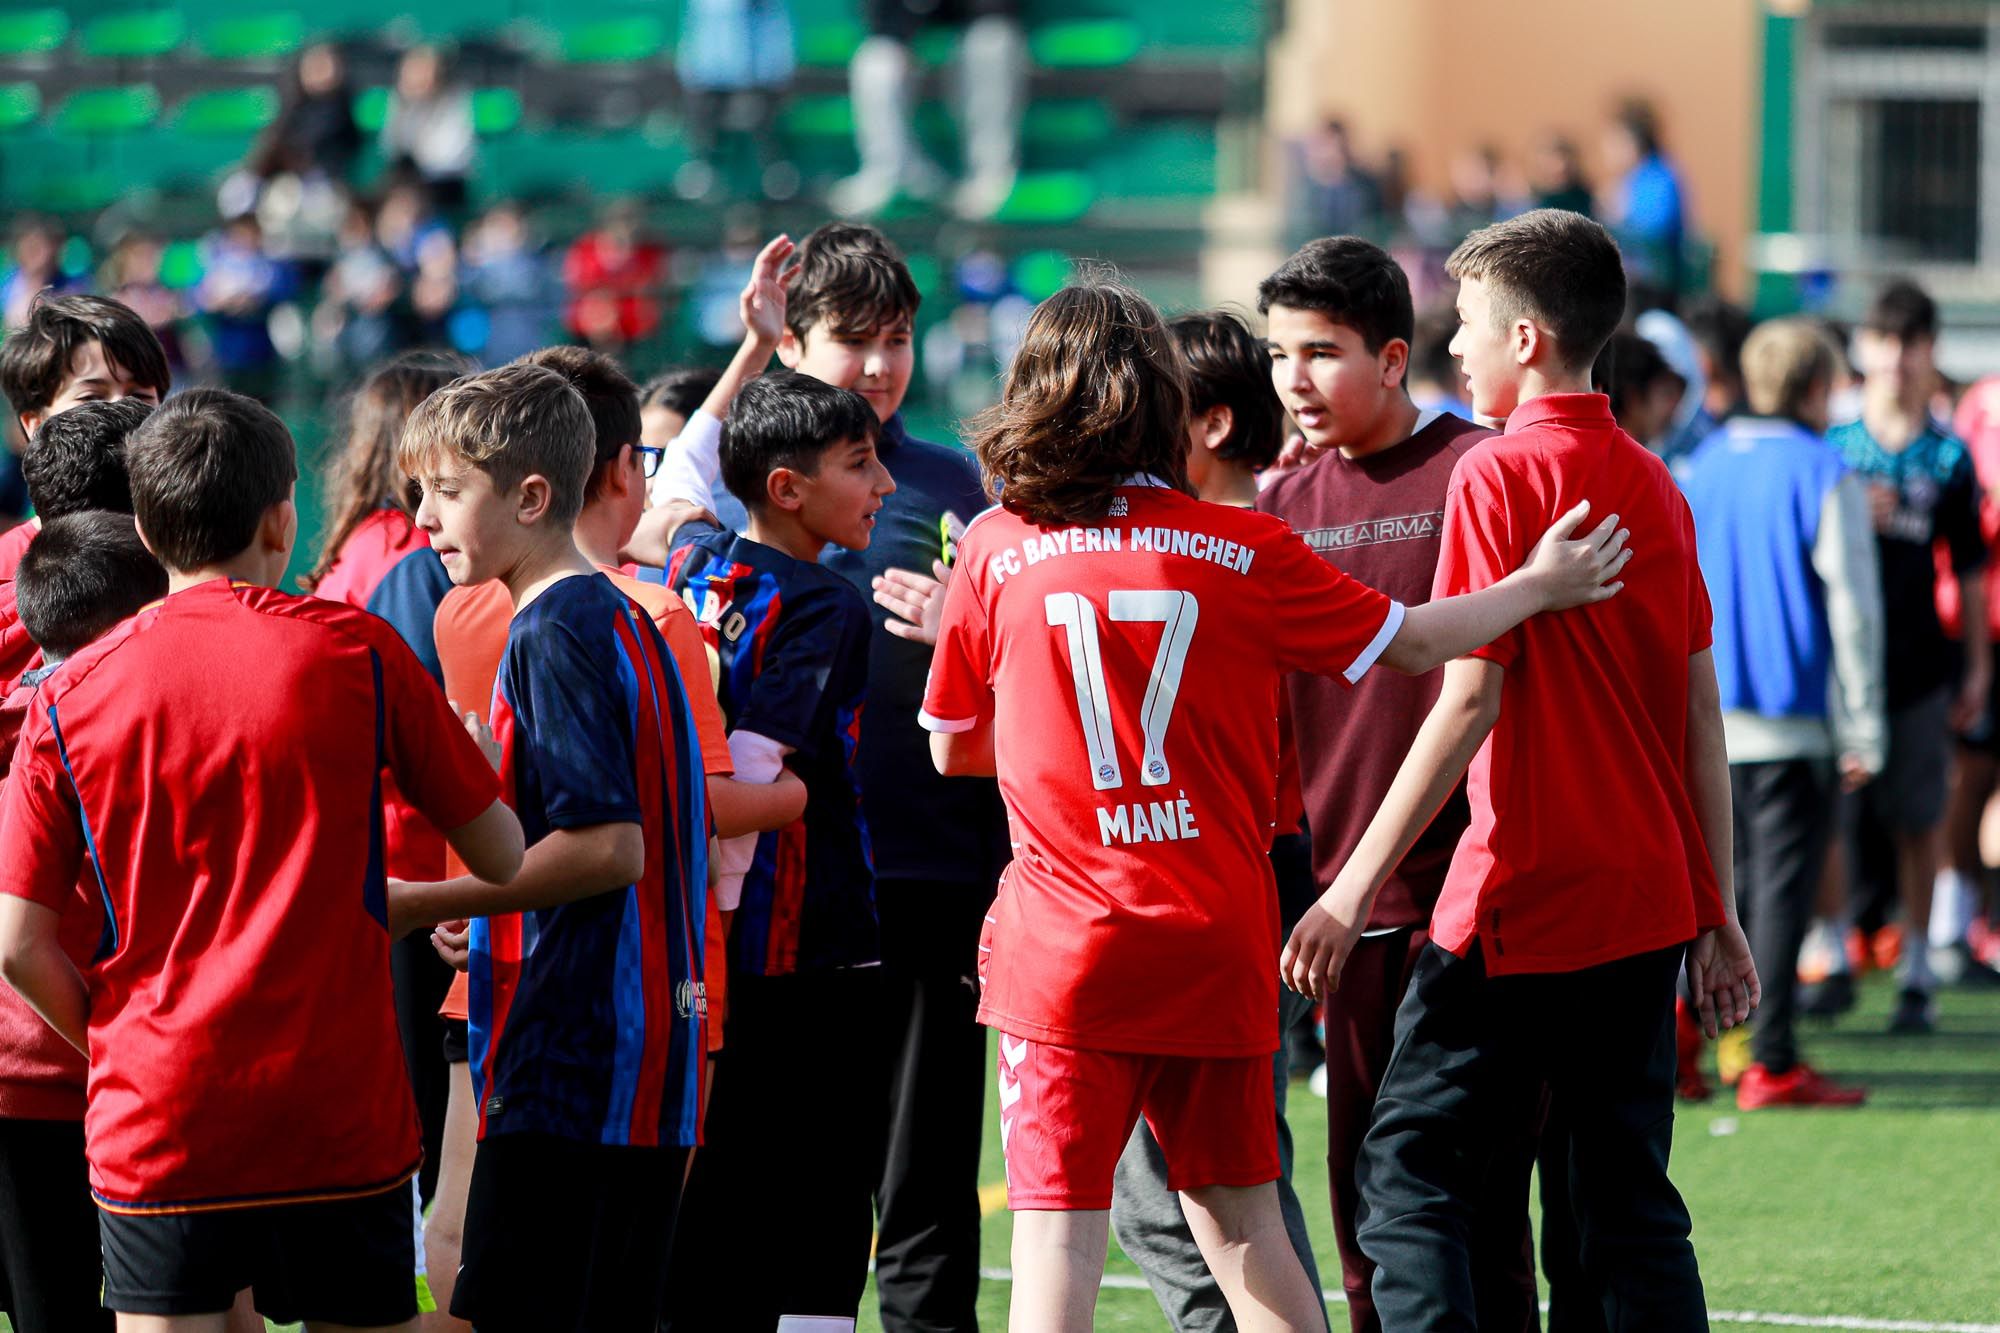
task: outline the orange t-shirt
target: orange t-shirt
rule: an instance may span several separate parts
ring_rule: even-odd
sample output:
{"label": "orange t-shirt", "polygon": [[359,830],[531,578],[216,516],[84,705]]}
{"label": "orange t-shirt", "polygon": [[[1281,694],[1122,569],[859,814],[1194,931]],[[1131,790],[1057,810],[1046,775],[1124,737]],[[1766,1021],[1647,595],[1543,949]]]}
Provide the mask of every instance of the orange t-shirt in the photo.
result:
{"label": "orange t-shirt", "polygon": [[[435,640],[446,693],[459,709],[486,720],[514,609],[503,584],[495,580],[452,589],[440,604],[434,619]],[[644,583],[614,567],[599,566],[613,583],[653,619],[683,678],[706,775],[726,776],[734,772],[716,692],[717,662],[690,610],[664,585]],[[714,894],[709,894],[708,940],[719,942],[706,949],[705,969],[711,1016],[711,1048],[719,1047],[722,1027],[719,1017],[726,983],[725,950],[718,946],[723,935]],[[440,1011],[446,1018],[464,1021],[468,1016],[469,984],[465,973],[457,974]],[[447,849],[447,875],[465,874],[463,863]]]}

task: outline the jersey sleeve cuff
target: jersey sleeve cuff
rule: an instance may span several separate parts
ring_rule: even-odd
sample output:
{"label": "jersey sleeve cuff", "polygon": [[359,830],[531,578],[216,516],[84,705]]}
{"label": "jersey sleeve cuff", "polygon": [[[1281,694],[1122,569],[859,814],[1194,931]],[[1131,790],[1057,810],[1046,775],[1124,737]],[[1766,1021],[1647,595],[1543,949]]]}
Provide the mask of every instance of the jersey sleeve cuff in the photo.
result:
{"label": "jersey sleeve cuff", "polygon": [[927,711],[919,710],[918,721],[922,728],[933,733],[950,734],[958,734],[970,731],[978,725],[978,719],[952,719],[940,718]]}
{"label": "jersey sleeve cuff", "polygon": [[1357,683],[1374,665],[1402,627],[1407,613],[1403,603],[1391,600],[1384,621],[1375,636],[1343,673],[1344,679],[1351,685]]}

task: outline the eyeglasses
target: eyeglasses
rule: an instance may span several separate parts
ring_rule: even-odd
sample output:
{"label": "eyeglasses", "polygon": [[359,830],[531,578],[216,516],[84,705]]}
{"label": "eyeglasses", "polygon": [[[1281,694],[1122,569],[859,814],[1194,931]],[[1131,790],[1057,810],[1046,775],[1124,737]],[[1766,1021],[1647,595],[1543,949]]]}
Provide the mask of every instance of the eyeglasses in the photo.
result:
{"label": "eyeglasses", "polygon": [[655,477],[663,461],[665,451],[663,447],[635,446],[641,461],[643,477],[650,479]]}

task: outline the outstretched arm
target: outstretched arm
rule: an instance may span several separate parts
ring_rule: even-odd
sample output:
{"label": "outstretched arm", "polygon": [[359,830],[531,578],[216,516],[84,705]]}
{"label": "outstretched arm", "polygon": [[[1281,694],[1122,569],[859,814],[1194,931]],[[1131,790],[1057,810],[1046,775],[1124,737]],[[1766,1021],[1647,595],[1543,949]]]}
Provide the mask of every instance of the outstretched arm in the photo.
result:
{"label": "outstretched arm", "polygon": [[471,875],[433,883],[389,882],[390,930],[397,939],[410,930],[456,919],[553,907],[632,884],[645,872],[644,832],[637,823],[621,822],[554,830],[527,850],[517,875],[504,884],[494,884]]}

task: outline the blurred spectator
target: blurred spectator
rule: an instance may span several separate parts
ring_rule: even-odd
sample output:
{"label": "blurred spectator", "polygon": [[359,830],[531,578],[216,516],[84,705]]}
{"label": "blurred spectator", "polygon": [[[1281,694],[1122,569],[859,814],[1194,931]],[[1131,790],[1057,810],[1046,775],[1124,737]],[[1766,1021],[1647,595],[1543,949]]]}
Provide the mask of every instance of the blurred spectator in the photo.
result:
{"label": "blurred spectator", "polygon": [[829,199],[836,211],[849,216],[872,216],[901,194],[926,199],[941,191],[944,175],[917,146],[912,119],[914,82],[909,43],[926,23],[964,26],[958,57],[959,124],[967,172],[952,201],[962,218],[992,217],[1011,193],[1018,171],[1020,122],[1026,104],[1028,56],[1017,0],[868,0],[869,36],[854,53],[849,70],[860,171],[835,185]]}
{"label": "blurred spectator", "polygon": [[399,65],[381,134],[384,155],[393,170],[422,182],[440,207],[453,211],[464,205],[467,178],[473,164],[476,142],[470,90],[449,81],[442,54],[432,46],[417,46],[404,55]]}
{"label": "blurred spectator", "polygon": [[214,370],[228,387],[267,400],[273,395],[279,356],[270,331],[271,312],[290,294],[295,281],[289,269],[264,251],[262,230],[254,214],[245,214],[230,220],[204,241],[204,277],[196,291],[196,304],[204,318]]}
{"label": "blurred spectator", "polygon": [[1593,381],[1609,396],[1611,409],[1621,429],[1646,446],[1657,451],[1657,441],[1664,435],[1685,386],[1681,378],[1672,370],[1653,344],[1637,334],[1621,330],[1608,342],[1593,371]]}
{"label": "blurred spectator", "polygon": [[651,335],[660,325],[669,254],[665,246],[642,235],[639,207],[628,200],[607,207],[599,227],[576,240],[565,255],[562,275],[569,295],[564,314],[565,328],[588,344],[617,356],[629,345]]}
{"label": "blurred spectator", "polygon": [[364,202],[354,201],[340,233],[340,248],[321,288],[321,299],[313,317],[318,343],[333,348],[343,373],[356,374],[401,349],[408,341],[408,318],[402,302],[405,291],[404,275],[393,259],[377,241],[375,223]]}
{"label": "blurred spectator", "polygon": [[12,267],[0,289],[0,327],[10,330],[23,327],[35,296],[44,289],[52,289],[52,295],[60,295],[83,288],[83,282],[64,273],[61,267],[61,255],[66,239],[65,229],[52,218],[31,214],[21,218],[14,226],[11,251]]}
{"label": "blurred spectator", "polygon": [[285,82],[280,112],[260,145],[258,174],[267,178],[283,173],[324,176],[337,181],[346,181],[363,141],[352,111],[353,93],[340,47],[327,41],[306,47]]}
{"label": "blurred spectator", "polygon": [[748,134],[755,150],[763,195],[772,199],[791,198],[800,186],[798,169],[783,158],[773,129],[778,105],[795,69],[791,19],[784,0],[686,0],[676,66],[685,97],[687,134],[693,159],[676,175],[676,191],[687,199],[709,198],[719,181],[715,161],[720,133],[726,129]]}
{"label": "blurred spectator", "polygon": [[1469,421],[1474,419],[1468,385],[1459,362],[1450,352],[1449,345],[1459,328],[1455,307],[1447,305],[1430,308],[1420,313],[1416,321],[1407,375],[1408,392],[1419,411],[1450,413]]}
{"label": "blurred spectator", "polygon": [[447,323],[457,300],[457,245],[451,228],[433,209],[427,189],[412,182],[392,186],[385,196],[377,216],[376,237],[379,245],[399,267],[408,286],[410,309],[416,323],[416,337],[423,342],[442,342],[448,335]]}
{"label": "blurred spectator", "polygon": [[1655,308],[1640,314],[1634,324],[1637,333],[1655,346],[1668,367],[1681,381],[1682,391],[1675,402],[1673,411],[1654,448],[1678,475],[1690,453],[1721,424],[1705,408],[1707,385],[1694,339],[1678,318],[1667,310]]}
{"label": "blurred spectator", "polygon": [[550,264],[530,242],[519,205],[504,202],[491,208],[466,235],[460,274],[461,307],[454,321],[453,343],[488,367],[504,364],[545,345],[553,331],[556,300]]}
{"label": "blurred spectator", "polygon": [[1288,209],[1292,240],[1297,243],[1325,235],[1379,236],[1384,205],[1381,183],[1358,163],[1344,121],[1329,119],[1294,145]]}
{"label": "blurred spectator", "polygon": [[1746,311],[1721,297],[1709,294],[1690,301],[1681,317],[1694,343],[1706,385],[1702,404],[1712,418],[1722,422],[1744,410],[1744,389],[1741,364],[1742,349],[1753,325]]}
{"label": "blurred spectator", "polygon": [[135,311],[148,323],[165,352],[171,377],[177,381],[185,376],[187,365],[179,324],[187,313],[181,295],[165,285],[161,278],[165,247],[158,236],[142,231],[129,231],[118,239],[101,273],[105,293]]}
{"label": "blurred spectator", "polygon": [[1619,239],[1632,275],[1648,279],[1672,291],[1679,289],[1685,233],[1684,194],[1678,173],[1663,153],[1656,114],[1648,103],[1635,99],[1624,103],[1605,129],[1602,150],[1610,179],[1600,214]]}
{"label": "blurred spectator", "polygon": [[1449,167],[1450,202],[1446,216],[1447,231],[1446,242],[1452,244],[1471,232],[1520,211],[1505,195],[1502,157],[1492,144],[1480,144],[1463,149],[1453,155]]}
{"label": "blurred spectator", "polygon": [[1530,154],[1529,183],[1536,207],[1563,209],[1587,215],[1592,214],[1592,193],[1584,174],[1580,155],[1574,142],[1566,136],[1548,132],[1539,138]]}

